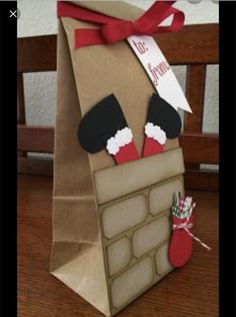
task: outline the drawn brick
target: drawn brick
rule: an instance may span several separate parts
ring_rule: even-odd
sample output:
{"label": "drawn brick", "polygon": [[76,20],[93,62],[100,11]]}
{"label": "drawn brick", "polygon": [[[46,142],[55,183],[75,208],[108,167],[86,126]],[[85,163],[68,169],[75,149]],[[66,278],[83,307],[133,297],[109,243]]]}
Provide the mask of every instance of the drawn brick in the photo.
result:
{"label": "drawn brick", "polygon": [[128,238],[124,238],[119,240],[108,246],[107,250],[109,270],[110,276],[116,273],[126,266],[129,262],[131,258],[131,250],[130,241]]}
{"label": "drawn brick", "polygon": [[161,275],[166,273],[173,268],[169,262],[168,257],[168,243],[166,243],[159,249],[158,250],[155,256],[156,266],[158,274]]}
{"label": "drawn brick", "polygon": [[145,218],[147,214],[145,198],[143,195],[139,195],[125,200],[109,207],[105,208],[102,217],[104,233],[105,237],[109,238],[109,239],[118,234],[142,222]]}
{"label": "drawn brick", "polygon": [[183,182],[181,176],[180,178],[169,182],[159,186],[151,190],[149,197],[150,201],[150,212],[154,215],[156,215],[161,212],[170,209],[173,203],[174,195],[176,191],[182,192],[180,193],[183,194]]}
{"label": "drawn brick", "polygon": [[147,257],[141,261],[133,266],[118,277],[114,280],[111,287],[112,301],[114,306],[118,308],[137,295],[146,287],[152,282],[153,276],[153,271],[151,258]]}
{"label": "drawn brick", "polygon": [[146,225],[140,229],[135,232],[133,237],[133,241],[134,255],[137,257],[139,257],[153,248],[158,246],[161,243],[168,239],[170,235],[170,223],[168,217],[165,215],[160,218]]}

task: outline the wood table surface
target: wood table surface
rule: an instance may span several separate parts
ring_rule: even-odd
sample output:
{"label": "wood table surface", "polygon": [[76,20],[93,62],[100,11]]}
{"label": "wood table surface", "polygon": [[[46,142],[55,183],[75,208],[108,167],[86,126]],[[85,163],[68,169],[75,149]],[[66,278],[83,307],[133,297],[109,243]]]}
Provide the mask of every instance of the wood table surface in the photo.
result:
{"label": "wood table surface", "polygon": [[[98,317],[103,315],[75,293],[49,273],[49,265],[52,234],[52,181],[51,177],[29,176],[20,175],[18,179],[18,317]],[[201,191],[187,191],[187,194],[191,195],[197,203],[195,214],[195,225],[191,231],[212,248],[210,252],[201,247],[198,243],[194,243],[194,252],[191,260],[184,268],[175,270],[120,312],[116,317],[143,317],[147,316],[154,317],[218,317],[218,193]]]}

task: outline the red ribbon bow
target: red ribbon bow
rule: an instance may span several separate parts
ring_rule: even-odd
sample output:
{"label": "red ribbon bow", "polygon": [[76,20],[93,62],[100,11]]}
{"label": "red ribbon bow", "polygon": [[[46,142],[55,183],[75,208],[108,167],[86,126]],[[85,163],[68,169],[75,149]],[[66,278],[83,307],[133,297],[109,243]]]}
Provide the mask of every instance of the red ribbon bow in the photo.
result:
{"label": "red ribbon bow", "polygon": [[[75,29],[75,48],[79,48],[83,46],[101,44],[111,44],[123,40],[132,35],[151,35],[166,32],[177,32],[182,28],[184,21],[184,13],[171,6],[176,2],[174,1],[156,1],[140,18],[135,21],[128,21],[111,17],[82,7],[65,2],[59,0],[58,5],[58,17],[69,17],[81,20],[82,21],[95,23],[101,25],[101,28],[95,29]],[[163,21],[173,14],[173,19],[171,25],[164,27],[160,25]]]}

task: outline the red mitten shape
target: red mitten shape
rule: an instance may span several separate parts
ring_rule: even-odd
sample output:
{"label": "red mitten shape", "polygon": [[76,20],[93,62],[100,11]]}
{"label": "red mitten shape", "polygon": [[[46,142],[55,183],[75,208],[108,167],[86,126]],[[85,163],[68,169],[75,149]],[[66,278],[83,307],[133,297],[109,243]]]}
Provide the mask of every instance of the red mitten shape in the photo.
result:
{"label": "red mitten shape", "polygon": [[139,156],[135,145],[133,141],[127,145],[120,147],[118,152],[114,155],[114,158],[117,164],[121,164],[126,163],[130,161],[137,160],[139,159]]}
{"label": "red mitten shape", "polygon": [[186,218],[182,219],[180,219],[174,216],[172,216],[173,225],[177,226],[174,230],[174,227],[173,230],[171,240],[169,246],[168,255],[171,265],[178,268],[183,266],[188,262],[191,257],[192,253],[192,238],[190,234],[183,228],[178,228],[179,225],[184,224],[186,224],[186,227],[191,226],[193,218],[193,216],[190,217],[187,223],[186,223],[187,219]]}

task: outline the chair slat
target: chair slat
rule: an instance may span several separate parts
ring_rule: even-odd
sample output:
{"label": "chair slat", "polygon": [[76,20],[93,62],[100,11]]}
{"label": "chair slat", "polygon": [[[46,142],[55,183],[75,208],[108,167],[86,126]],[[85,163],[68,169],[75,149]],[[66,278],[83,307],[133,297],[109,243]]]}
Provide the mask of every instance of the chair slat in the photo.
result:
{"label": "chair slat", "polygon": [[23,75],[20,71],[18,74],[17,72],[17,111],[17,122],[20,124],[25,124],[26,122],[25,108],[24,91],[23,79]]}
{"label": "chair slat", "polygon": [[[160,46],[169,63],[175,65],[179,65],[199,63],[208,64],[215,64],[219,62],[218,46],[219,48],[218,39],[218,34],[219,28],[217,24],[209,24],[205,25],[191,25],[185,26],[179,33],[171,33],[159,34],[154,37],[157,42]],[[18,38],[18,71],[23,72],[45,71],[56,70],[56,47],[57,35],[48,35],[46,36],[41,36],[22,38]]]}
{"label": "chair slat", "polygon": [[[17,123],[20,124],[26,124],[25,104],[24,94],[24,90],[23,75],[20,71],[18,74],[17,72]],[[19,156],[25,157],[27,156],[27,152],[23,151],[23,152],[18,151],[17,154]]]}
{"label": "chair slat", "polygon": [[204,24],[202,25],[192,25],[184,26],[180,32],[174,33],[169,33],[159,34],[154,37],[170,64],[176,65],[199,64],[219,64],[219,24]]}
{"label": "chair slat", "polygon": [[198,64],[194,65],[187,65],[186,90],[186,96],[189,103],[193,112],[192,114],[188,113],[184,113],[184,131],[188,131],[201,132],[202,130],[203,112],[204,94],[205,88],[206,66],[205,64]]}
{"label": "chair slat", "polygon": [[23,38],[18,38],[17,43],[17,72],[27,72],[50,71],[56,71],[56,53],[57,35],[47,35],[45,36],[39,36]]}
{"label": "chair slat", "polygon": [[219,189],[219,173],[216,171],[211,171],[199,170],[201,171],[193,170],[188,170],[184,175],[184,177],[185,187],[192,190],[203,190],[210,191],[208,190],[214,191],[218,191]]}
{"label": "chair slat", "polygon": [[54,129],[51,127],[42,127],[30,126],[18,125],[17,130],[17,149],[20,151],[32,152],[41,153],[53,153],[54,147],[53,149],[54,141]]}
{"label": "chair slat", "polygon": [[[191,106],[193,112],[192,114],[184,112],[184,131],[201,132],[202,130],[203,113],[205,84],[206,70],[206,64],[187,64],[186,88],[186,96]],[[188,169],[199,170],[200,166],[199,164],[189,164],[185,166]]]}
{"label": "chair slat", "polygon": [[17,168],[18,174],[28,174],[32,175],[49,176],[53,176],[53,158],[37,157],[28,156],[27,158],[22,157],[18,157],[17,162]]}
{"label": "chair slat", "polygon": [[212,133],[190,133],[184,132],[180,137],[180,144],[183,149],[185,163],[195,163],[218,164],[219,160],[219,138],[218,134]]}

